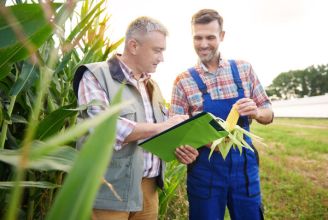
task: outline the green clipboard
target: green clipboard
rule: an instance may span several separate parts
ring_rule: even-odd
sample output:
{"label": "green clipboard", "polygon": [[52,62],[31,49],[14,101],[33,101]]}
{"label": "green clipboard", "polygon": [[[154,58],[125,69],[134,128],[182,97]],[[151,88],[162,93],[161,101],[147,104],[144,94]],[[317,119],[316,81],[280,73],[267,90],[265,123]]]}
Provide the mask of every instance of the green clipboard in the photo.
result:
{"label": "green clipboard", "polygon": [[189,145],[197,149],[198,148],[215,140],[228,135],[228,132],[223,129],[218,123],[215,118],[211,113],[203,112],[192,117],[187,120],[180,123],[140,143],[139,146],[143,147],[146,150],[156,155],[164,161],[169,162],[176,159],[175,152],[176,148],[182,145]]}

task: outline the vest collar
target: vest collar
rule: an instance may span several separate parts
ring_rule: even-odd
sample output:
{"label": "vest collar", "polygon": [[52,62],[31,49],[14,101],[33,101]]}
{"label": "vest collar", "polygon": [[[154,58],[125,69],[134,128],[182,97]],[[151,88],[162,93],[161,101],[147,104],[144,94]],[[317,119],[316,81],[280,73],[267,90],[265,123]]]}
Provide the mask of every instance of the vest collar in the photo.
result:
{"label": "vest collar", "polygon": [[109,67],[110,73],[113,79],[116,80],[121,83],[126,83],[128,81],[125,76],[120,66],[118,58],[114,55],[107,61],[109,65]]}

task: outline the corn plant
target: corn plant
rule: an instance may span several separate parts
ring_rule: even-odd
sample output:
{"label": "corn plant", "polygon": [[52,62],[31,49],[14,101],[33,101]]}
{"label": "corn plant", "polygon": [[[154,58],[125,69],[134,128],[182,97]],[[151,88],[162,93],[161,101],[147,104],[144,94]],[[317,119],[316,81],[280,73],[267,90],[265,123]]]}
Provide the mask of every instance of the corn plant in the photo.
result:
{"label": "corn plant", "polygon": [[[72,88],[72,79],[77,66],[84,63],[105,60],[108,56],[122,41],[112,42],[104,36],[109,16],[102,16],[106,7],[106,1],[68,1],[62,4],[49,2],[36,4],[28,4],[17,1],[15,5],[7,6],[0,4],[0,119],[1,126],[0,145],[0,214],[7,219],[25,218],[30,219],[43,219],[51,208],[48,219],[58,219],[56,214],[61,214],[61,219],[85,219],[89,217],[91,208],[90,204],[101,181],[101,174],[104,170],[104,164],[108,163],[115,129],[115,119],[118,109],[112,111],[92,120],[86,124],[75,125],[77,113],[76,103]],[[86,133],[90,127],[95,127],[94,131],[80,153],[73,149],[75,139]],[[81,205],[86,211],[76,215],[58,210],[62,202],[73,210],[81,210]],[[67,182],[62,188],[65,195],[63,198],[58,194],[59,201],[53,205],[53,200],[68,171]],[[64,202],[77,197],[72,186],[83,191],[78,197],[86,203],[69,204]],[[79,177],[80,173],[94,175],[90,181],[82,181]],[[90,156],[89,161],[101,161],[91,167],[86,167],[86,155]],[[99,152],[94,152],[93,146],[100,147]],[[90,194],[86,193],[85,187],[90,188]],[[78,184],[71,179],[80,181]],[[101,139],[103,143],[96,141]],[[101,157],[106,154],[106,158]]]}
{"label": "corn plant", "polygon": [[[168,163],[166,167],[166,172],[165,176],[164,189],[159,192],[159,219],[164,220],[173,218],[182,214],[175,211],[183,207],[180,203],[179,206],[181,207],[176,207],[172,205],[174,202],[178,201],[182,202],[186,201],[184,197],[186,195],[182,195],[177,194],[178,187],[183,187],[185,181],[186,175],[186,165],[182,164],[177,161],[173,161]],[[188,210],[183,210],[186,211]]]}

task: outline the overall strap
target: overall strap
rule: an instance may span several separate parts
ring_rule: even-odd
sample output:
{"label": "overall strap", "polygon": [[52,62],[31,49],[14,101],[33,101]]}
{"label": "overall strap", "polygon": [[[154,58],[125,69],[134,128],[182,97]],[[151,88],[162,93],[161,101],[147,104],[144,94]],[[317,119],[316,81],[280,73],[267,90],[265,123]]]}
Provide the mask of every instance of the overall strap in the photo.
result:
{"label": "overall strap", "polygon": [[239,99],[240,98],[246,97],[244,95],[244,91],[242,85],[242,81],[241,81],[239,73],[235,60],[227,60],[229,61],[232,72],[233,78],[235,83],[237,87],[238,95]]}
{"label": "overall strap", "polygon": [[210,94],[208,92],[207,87],[200,77],[198,72],[197,71],[194,67],[190,68],[188,70],[190,73],[192,77],[195,81],[198,87],[198,88],[201,92],[204,100],[211,100]]}
{"label": "overall strap", "polygon": [[[245,97],[244,92],[244,90],[242,86],[242,82],[240,78],[239,72],[235,61],[233,60],[228,60],[230,64],[233,76],[234,81],[237,87],[238,95],[239,98],[241,98]],[[245,148],[244,150],[243,148],[244,164],[245,184],[245,185],[247,192],[248,195],[251,196],[251,193],[249,189],[250,188],[250,184],[248,172],[247,168],[248,166],[248,159]],[[250,129],[250,125],[248,119],[248,117],[244,116],[240,117],[241,120],[242,118],[243,128],[249,131]],[[245,135],[243,135],[245,140],[251,145],[249,146],[253,146],[252,143],[251,138]]]}
{"label": "overall strap", "polygon": [[[242,86],[242,81],[241,81],[239,72],[235,60],[227,60],[229,61],[232,72],[233,78],[235,83],[237,87],[238,94],[238,98],[243,98],[245,97],[244,92],[244,90]],[[249,130],[249,124],[248,117],[242,116],[244,117],[241,117],[243,121],[243,127],[248,130]]]}

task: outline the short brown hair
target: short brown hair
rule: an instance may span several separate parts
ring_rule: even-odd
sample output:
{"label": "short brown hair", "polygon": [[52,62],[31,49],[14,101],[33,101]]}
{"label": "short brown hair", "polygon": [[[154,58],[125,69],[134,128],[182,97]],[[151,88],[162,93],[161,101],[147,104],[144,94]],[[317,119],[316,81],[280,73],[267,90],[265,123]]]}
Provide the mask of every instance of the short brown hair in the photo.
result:
{"label": "short brown hair", "polygon": [[192,22],[191,20],[192,25],[199,24],[207,24],[213,21],[217,20],[221,31],[223,30],[223,17],[216,11],[212,9],[203,9],[199,11],[192,16]]}

